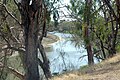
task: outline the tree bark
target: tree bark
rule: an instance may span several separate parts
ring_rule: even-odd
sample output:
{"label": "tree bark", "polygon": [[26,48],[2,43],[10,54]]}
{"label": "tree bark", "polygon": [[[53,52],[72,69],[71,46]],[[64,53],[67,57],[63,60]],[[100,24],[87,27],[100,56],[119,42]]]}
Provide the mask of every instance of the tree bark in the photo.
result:
{"label": "tree bark", "polygon": [[89,65],[93,65],[94,64],[93,55],[92,49],[90,41],[90,33],[89,29],[90,25],[90,11],[92,4],[92,0],[86,0],[85,14],[84,16],[85,30],[85,36],[84,36],[86,40],[85,39],[85,43],[87,51],[88,59],[88,63]]}
{"label": "tree bark", "polygon": [[22,26],[24,30],[25,48],[25,52],[23,56],[25,71],[25,80],[37,80],[41,79],[39,78],[40,74],[39,76],[38,61],[38,49],[37,51],[38,43],[38,14],[39,10],[37,6],[40,6],[36,3],[39,3],[38,0],[34,0],[30,6],[30,0],[22,0],[21,5],[20,11],[22,20]]}

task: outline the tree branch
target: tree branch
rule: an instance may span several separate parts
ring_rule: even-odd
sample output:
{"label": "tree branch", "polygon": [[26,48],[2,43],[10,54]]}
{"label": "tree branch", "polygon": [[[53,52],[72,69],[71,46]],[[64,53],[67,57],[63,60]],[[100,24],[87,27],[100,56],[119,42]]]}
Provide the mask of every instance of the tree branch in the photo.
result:
{"label": "tree branch", "polygon": [[17,22],[20,26],[21,24],[17,18],[9,12],[6,6],[7,5],[2,4],[5,9],[5,11]]}
{"label": "tree branch", "polygon": [[24,75],[18,71],[11,67],[7,67],[8,70],[13,74],[22,80],[24,80]]}
{"label": "tree branch", "polygon": [[16,0],[14,0],[14,2],[18,7],[18,4]]}
{"label": "tree branch", "polygon": [[25,51],[21,49],[14,47],[9,46],[5,48],[2,48],[2,50],[10,49],[20,52],[24,53]]}
{"label": "tree branch", "polygon": [[12,47],[11,47],[7,47],[10,49],[17,51],[24,53],[26,51],[18,48]]}
{"label": "tree branch", "polygon": [[112,7],[109,3],[109,0],[103,0],[103,1],[108,7],[112,13],[115,19],[117,20],[117,17],[115,13],[113,8]]}
{"label": "tree branch", "polygon": [[15,69],[11,67],[9,67],[5,65],[1,62],[0,65],[0,69],[3,68],[5,68],[13,74],[22,80],[24,80],[24,76],[25,78],[24,74],[21,73]]}

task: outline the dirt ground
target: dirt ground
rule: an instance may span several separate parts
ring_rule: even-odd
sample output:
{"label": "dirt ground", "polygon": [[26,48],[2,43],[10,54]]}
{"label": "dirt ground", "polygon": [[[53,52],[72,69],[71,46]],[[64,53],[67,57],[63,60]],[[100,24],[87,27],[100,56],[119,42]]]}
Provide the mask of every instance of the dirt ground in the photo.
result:
{"label": "dirt ground", "polygon": [[106,59],[108,60],[103,61],[100,63],[90,67],[87,66],[87,67],[80,70],[70,72],[63,74],[62,74],[58,76],[53,77],[51,80],[120,80],[120,54],[117,55],[112,58]]}

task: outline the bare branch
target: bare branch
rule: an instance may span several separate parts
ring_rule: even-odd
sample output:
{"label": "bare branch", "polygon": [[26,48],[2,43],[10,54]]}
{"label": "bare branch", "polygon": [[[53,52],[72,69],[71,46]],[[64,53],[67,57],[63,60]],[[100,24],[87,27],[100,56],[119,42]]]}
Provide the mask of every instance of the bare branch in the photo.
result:
{"label": "bare branch", "polygon": [[9,42],[5,37],[1,30],[0,30],[2,38],[6,41],[7,45],[10,46],[10,43]]}
{"label": "bare branch", "polygon": [[38,57],[38,63],[43,69],[43,63]]}
{"label": "bare branch", "polygon": [[22,49],[21,49],[14,47],[9,46],[1,49],[3,50],[10,49],[20,52],[24,53],[25,51]]}
{"label": "bare branch", "polygon": [[3,68],[7,68],[7,70],[11,72],[13,74],[22,80],[24,80],[24,78],[25,76],[21,73],[15,69],[11,67],[9,67],[5,65],[2,63],[0,63],[0,69]]}
{"label": "bare branch", "polygon": [[5,11],[17,22],[20,26],[21,24],[17,18],[9,12],[6,6],[7,5],[2,4],[5,9]]}
{"label": "bare branch", "polygon": [[17,48],[13,47],[7,47],[10,49],[17,51],[24,53],[25,51],[22,49]]}
{"label": "bare branch", "polygon": [[18,4],[16,0],[14,0],[14,2],[18,7]]}
{"label": "bare branch", "polygon": [[108,7],[112,13],[115,19],[117,19],[117,17],[114,10],[109,3],[109,0],[103,0],[103,1]]}
{"label": "bare branch", "polygon": [[109,48],[108,48],[104,46],[103,46],[105,49],[109,51]]}
{"label": "bare branch", "polygon": [[8,70],[16,76],[22,80],[24,80],[24,75],[18,71],[11,67],[7,67]]}

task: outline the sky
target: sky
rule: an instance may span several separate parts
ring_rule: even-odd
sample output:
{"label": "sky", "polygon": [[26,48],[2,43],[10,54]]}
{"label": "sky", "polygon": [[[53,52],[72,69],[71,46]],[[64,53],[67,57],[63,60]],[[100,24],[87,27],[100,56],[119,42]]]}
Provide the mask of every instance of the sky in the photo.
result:
{"label": "sky", "polygon": [[[68,15],[69,11],[66,9],[68,8],[62,7],[69,4],[70,0],[61,0],[61,3],[63,4],[59,4],[61,5],[59,6],[64,8],[59,8],[58,12],[59,10],[59,17],[60,15],[59,21],[62,20],[67,20],[65,21],[69,20],[70,22],[70,18],[66,18],[65,15]],[[52,19],[53,14],[51,17],[51,18],[53,22],[53,17]]]}
{"label": "sky", "polygon": [[63,0],[64,3],[68,4],[70,0]]}
{"label": "sky", "polygon": [[[59,12],[60,10],[59,16],[60,14],[60,19],[58,20],[69,20],[69,18],[66,18],[65,15],[68,15],[69,11],[68,12],[67,8],[60,8]],[[60,6],[68,5],[70,1],[71,0],[61,0],[62,4],[65,4]]]}

